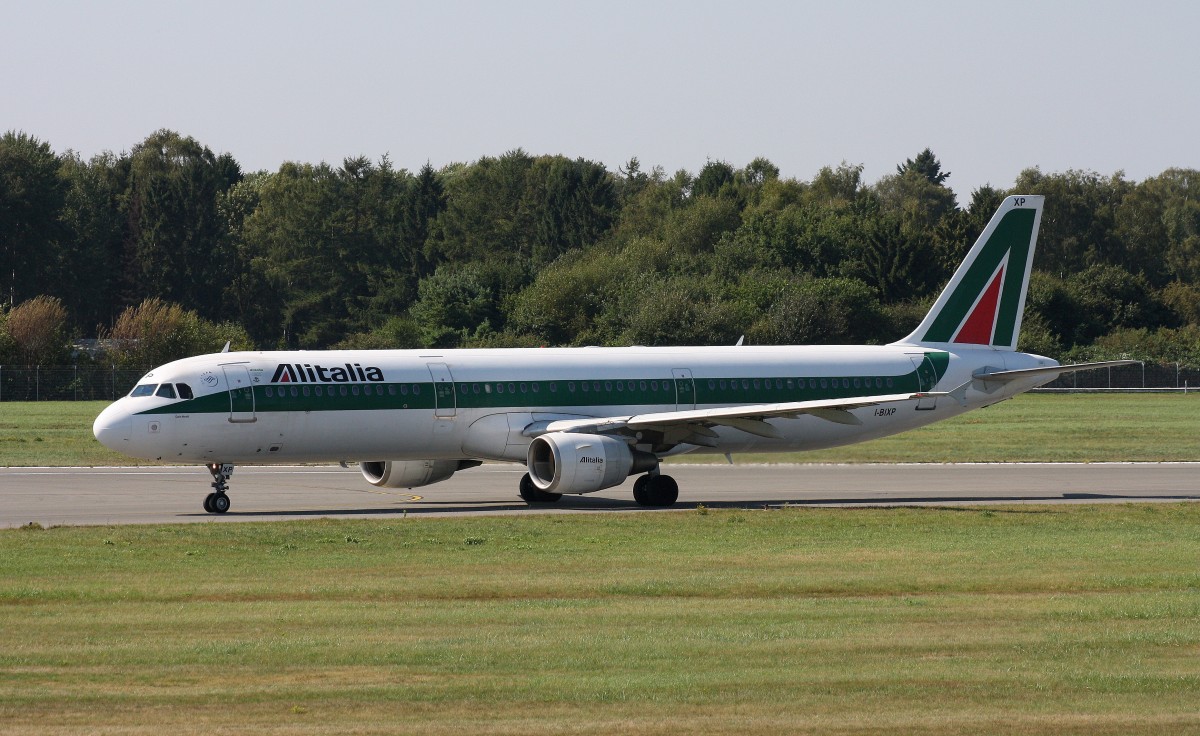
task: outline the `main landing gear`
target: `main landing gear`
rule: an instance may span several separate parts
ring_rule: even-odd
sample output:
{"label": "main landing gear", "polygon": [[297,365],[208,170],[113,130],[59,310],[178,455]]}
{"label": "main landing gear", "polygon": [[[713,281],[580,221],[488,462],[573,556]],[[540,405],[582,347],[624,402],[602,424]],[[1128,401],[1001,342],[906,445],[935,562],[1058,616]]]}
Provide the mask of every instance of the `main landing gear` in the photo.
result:
{"label": "main landing gear", "polygon": [[[678,500],[679,486],[672,477],[659,474],[656,470],[637,478],[634,485],[634,498],[639,505],[646,507],[670,507]],[[528,473],[522,476],[519,487],[520,497],[529,504],[543,503],[556,503],[562,498],[562,494],[545,492],[537,488]]]}
{"label": "main landing gear", "polygon": [[659,474],[656,469],[650,473],[638,477],[634,484],[633,492],[635,501],[640,505],[646,507],[668,507],[673,505],[678,499],[679,488],[677,482],[670,476]]}
{"label": "main landing gear", "polygon": [[562,494],[547,492],[537,488],[531,478],[529,472],[522,476],[519,486],[519,493],[521,498],[528,503],[556,503],[562,498]]}
{"label": "main landing gear", "polygon": [[226,492],[228,488],[227,481],[232,474],[234,465],[230,464],[211,463],[205,465],[215,480],[211,485],[214,489],[213,493],[208,494],[204,500],[203,507],[206,512],[220,514],[226,513],[230,507],[230,500]]}

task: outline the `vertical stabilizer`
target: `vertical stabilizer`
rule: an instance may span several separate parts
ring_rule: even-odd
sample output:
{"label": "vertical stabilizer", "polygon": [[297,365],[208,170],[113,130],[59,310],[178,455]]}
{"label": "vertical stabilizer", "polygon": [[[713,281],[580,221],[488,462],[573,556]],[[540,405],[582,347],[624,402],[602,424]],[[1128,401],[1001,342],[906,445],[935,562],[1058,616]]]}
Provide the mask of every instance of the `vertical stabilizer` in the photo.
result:
{"label": "vertical stabilizer", "polygon": [[941,295],[915,331],[897,344],[977,345],[1015,351],[1018,340],[1044,199],[1041,195],[1009,195],[1004,201],[981,234]]}

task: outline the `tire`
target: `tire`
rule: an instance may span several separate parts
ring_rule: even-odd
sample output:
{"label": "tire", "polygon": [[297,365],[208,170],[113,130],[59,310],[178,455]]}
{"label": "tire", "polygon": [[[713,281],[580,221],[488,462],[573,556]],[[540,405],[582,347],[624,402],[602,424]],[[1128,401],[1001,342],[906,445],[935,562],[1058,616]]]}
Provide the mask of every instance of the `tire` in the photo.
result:
{"label": "tire", "polygon": [[205,498],[203,502],[203,508],[205,512],[211,513],[215,513],[212,504],[213,499],[216,494],[214,493],[209,493]]}
{"label": "tire", "polygon": [[649,505],[646,493],[646,488],[650,479],[649,475],[643,475],[638,477],[635,481],[633,489],[633,494],[635,501],[638,505],[645,506]]}
{"label": "tire", "polygon": [[520,497],[529,504],[540,503],[556,503],[562,498],[562,494],[550,493],[540,490],[536,486],[527,472],[520,481],[519,490]]}
{"label": "tire", "polygon": [[670,507],[677,501],[679,489],[677,483],[671,476],[659,475],[648,480],[644,493],[646,501],[644,505],[652,507]]}
{"label": "tire", "polygon": [[231,503],[229,497],[223,493],[213,494],[214,495],[211,503],[212,511],[218,514],[224,514],[229,510]]}

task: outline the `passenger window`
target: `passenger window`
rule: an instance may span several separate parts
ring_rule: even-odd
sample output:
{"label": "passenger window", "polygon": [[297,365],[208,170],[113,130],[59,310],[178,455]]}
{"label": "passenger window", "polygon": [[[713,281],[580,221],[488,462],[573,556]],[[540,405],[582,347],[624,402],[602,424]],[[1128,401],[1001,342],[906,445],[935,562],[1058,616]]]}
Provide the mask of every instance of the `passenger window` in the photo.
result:
{"label": "passenger window", "polygon": [[130,394],[131,397],[142,397],[155,395],[154,394],[157,385],[151,384],[143,384],[135,387]]}
{"label": "passenger window", "polygon": [[176,385],[179,398],[184,399],[193,399],[194,395],[189,385],[187,384],[181,383]]}
{"label": "passenger window", "polygon": [[172,384],[164,383],[159,388],[155,394],[159,397],[172,399],[176,399],[176,395]]}

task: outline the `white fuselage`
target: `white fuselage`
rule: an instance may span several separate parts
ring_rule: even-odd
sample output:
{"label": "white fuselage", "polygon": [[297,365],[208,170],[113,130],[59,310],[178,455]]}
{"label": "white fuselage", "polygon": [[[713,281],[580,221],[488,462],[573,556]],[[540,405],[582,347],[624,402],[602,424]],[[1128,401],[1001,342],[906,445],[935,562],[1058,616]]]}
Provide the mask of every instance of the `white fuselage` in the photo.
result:
{"label": "white fuselage", "polygon": [[[133,457],[180,462],[263,463],[429,459],[485,459],[524,462],[530,438],[522,433],[534,422],[568,418],[623,416],[658,412],[910,392],[945,392],[969,382],[976,373],[1057,365],[1054,360],[984,347],[851,346],[448,350],[242,352],[205,355],[169,363],[147,374],[132,394],[107,407],[95,422],[96,436],[107,446]],[[1001,401],[1053,378],[1045,375],[967,391],[954,398],[942,396],[885,407],[862,407],[851,412],[861,423],[847,424],[812,415],[770,419],[780,437],[768,438],[726,426],[713,427],[716,436],[709,447],[684,443],[656,450],[651,436],[645,449],[664,456],[684,452],[774,452],[823,448],[867,440],[918,427]]]}

